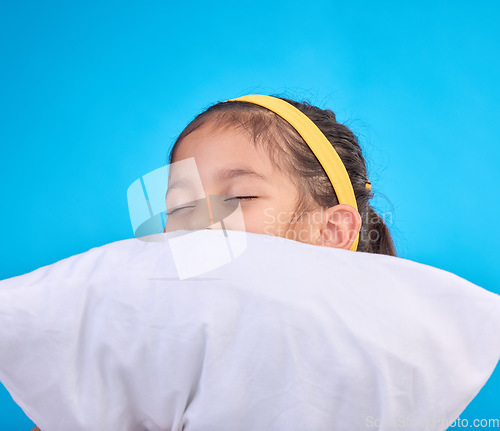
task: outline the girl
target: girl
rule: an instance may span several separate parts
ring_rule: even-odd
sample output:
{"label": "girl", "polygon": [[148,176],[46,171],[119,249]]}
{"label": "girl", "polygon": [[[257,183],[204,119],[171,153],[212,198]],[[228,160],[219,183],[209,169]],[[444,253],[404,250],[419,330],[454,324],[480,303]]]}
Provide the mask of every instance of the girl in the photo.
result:
{"label": "girl", "polygon": [[[170,154],[170,164],[194,157],[205,195],[227,195],[226,201],[240,201],[246,231],[283,237],[307,243],[379,254],[396,255],[389,228],[369,204],[372,193],[361,148],[354,134],[345,126],[338,123],[333,111],[320,109],[308,103],[277,97],[258,95],[251,95],[214,104],[198,116],[184,129],[175,142]],[[167,195],[167,222],[165,230],[175,230],[175,220],[181,220],[185,227],[194,206],[174,204],[181,191],[172,189],[170,180]],[[343,203],[339,199],[339,192],[344,196]]]}

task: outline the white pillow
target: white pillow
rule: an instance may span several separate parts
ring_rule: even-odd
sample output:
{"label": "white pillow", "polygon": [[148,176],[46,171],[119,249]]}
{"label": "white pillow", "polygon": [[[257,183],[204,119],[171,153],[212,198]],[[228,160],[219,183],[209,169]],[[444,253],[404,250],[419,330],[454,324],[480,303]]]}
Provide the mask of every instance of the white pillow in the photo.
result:
{"label": "white pillow", "polygon": [[[179,280],[169,243],[131,239],[109,244],[39,269],[31,273],[0,282],[0,379],[22,409],[44,431],[135,431],[139,430],[232,431],[240,430],[329,431],[388,430],[394,424],[407,430],[445,430],[470,402],[490,376],[500,356],[500,297],[448,272],[400,258],[327,248],[259,234],[245,234],[247,248],[229,263],[199,275]],[[198,234],[199,250],[214,248],[222,232],[204,230]]]}

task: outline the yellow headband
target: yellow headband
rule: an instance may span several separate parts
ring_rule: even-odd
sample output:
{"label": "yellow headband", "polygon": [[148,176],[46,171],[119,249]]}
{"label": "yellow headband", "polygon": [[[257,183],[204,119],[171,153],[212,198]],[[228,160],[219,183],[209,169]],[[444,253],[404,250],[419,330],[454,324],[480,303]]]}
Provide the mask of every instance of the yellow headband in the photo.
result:
{"label": "yellow headband", "polygon": [[[295,107],[283,100],[272,96],[262,95],[248,95],[227,101],[240,101],[252,103],[266,108],[277,114],[288,122],[302,137],[314,154],[322,166],[330,180],[340,204],[348,204],[358,210],[353,187],[345,167],[339,156],[329,141],[312,120]],[[359,240],[359,232],[350,250],[356,252]],[[371,188],[369,181],[365,187]]]}

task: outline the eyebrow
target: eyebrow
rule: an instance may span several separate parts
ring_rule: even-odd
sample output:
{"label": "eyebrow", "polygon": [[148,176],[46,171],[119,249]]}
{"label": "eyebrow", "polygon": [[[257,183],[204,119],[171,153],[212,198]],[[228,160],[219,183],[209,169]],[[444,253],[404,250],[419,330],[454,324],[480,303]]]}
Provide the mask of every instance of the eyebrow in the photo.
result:
{"label": "eyebrow", "polygon": [[[259,179],[268,182],[270,181],[269,178],[252,170],[248,168],[234,168],[230,169],[221,169],[217,172],[215,176],[217,180],[222,181],[228,181],[236,178],[247,177],[251,177]],[[168,185],[167,192],[167,196],[169,190],[185,188],[188,188],[193,185],[191,179],[187,178],[181,178],[176,180],[175,180]]]}
{"label": "eyebrow", "polygon": [[270,179],[265,176],[250,169],[246,168],[234,168],[232,169],[223,169],[219,170],[215,176],[218,180],[222,181],[226,181],[241,177],[251,177],[263,180],[269,183]]}
{"label": "eyebrow", "polygon": [[167,194],[168,194],[168,190],[170,190],[178,188],[187,188],[192,185],[192,181],[188,178],[180,178],[168,184]]}

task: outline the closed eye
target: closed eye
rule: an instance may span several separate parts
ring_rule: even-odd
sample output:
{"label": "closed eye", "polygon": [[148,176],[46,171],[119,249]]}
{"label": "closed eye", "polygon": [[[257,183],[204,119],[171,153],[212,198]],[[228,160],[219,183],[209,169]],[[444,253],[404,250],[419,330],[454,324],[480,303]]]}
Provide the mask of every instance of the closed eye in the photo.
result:
{"label": "closed eye", "polygon": [[[225,202],[235,200],[250,200],[255,199],[258,197],[256,196],[233,196],[235,197],[231,197],[224,200]],[[175,208],[170,211],[167,211],[167,216],[169,216],[181,210],[193,208],[196,206],[192,205],[190,206],[184,206]]]}
{"label": "closed eye", "polygon": [[179,207],[172,209],[169,213],[167,210],[167,216],[171,215],[179,211],[184,209],[195,208],[195,206],[193,205],[189,206],[185,206]]}
{"label": "closed eye", "polygon": [[257,196],[236,196],[229,198],[225,199],[225,201],[238,200],[249,200],[257,198]]}

